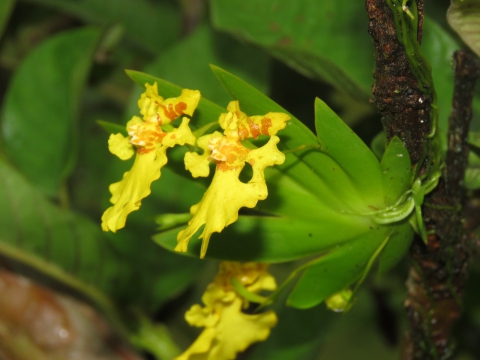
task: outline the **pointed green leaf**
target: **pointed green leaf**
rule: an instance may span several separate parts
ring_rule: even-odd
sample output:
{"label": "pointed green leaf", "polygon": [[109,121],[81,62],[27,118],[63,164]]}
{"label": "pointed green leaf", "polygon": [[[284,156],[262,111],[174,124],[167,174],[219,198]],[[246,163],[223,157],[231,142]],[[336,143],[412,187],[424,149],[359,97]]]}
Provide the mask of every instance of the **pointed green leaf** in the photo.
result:
{"label": "pointed green leaf", "polygon": [[6,97],[2,115],[2,144],[8,156],[19,170],[30,180],[51,196],[55,196],[72,169],[76,151],[76,137],[74,131],[74,123],[77,116],[79,99],[89,70],[92,56],[100,35],[99,30],[92,28],[84,28],[60,33],[40,45],[28,56],[14,75]]}
{"label": "pointed green leaf", "polygon": [[401,195],[410,188],[411,176],[411,161],[407,150],[400,139],[398,137],[394,137],[388,146],[382,158],[381,165],[383,172],[383,186],[385,194],[385,203],[389,206],[394,205]]}
{"label": "pointed green leaf", "polygon": [[[321,221],[309,221],[295,218],[281,217],[242,216],[233,224],[224,229],[220,235],[213,233],[206,257],[210,258],[237,261],[280,262],[292,260],[315,254],[356,238],[363,238],[366,231],[371,231],[365,223],[365,218],[330,213],[324,214]],[[187,225],[154,235],[154,241],[173,252],[177,243],[176,239],[179,231]],[[194,235],[190,241],[186,255],[199,257],[201,241]]]}
{"label": "pointed green leaf", "polygon": [[335,248],[318,259],[318,262],[308,267],[295,286],[288,299],[287,304],[299,308],[310,308],[320,303],[330,296],[354,283],[364,272],[366,266],[374,253],[384,241],[392,232],[391,228],[382,226],[374,228],[363,236]]}
{"label": "pointed green leaf", "polygon": [[406,219],[396,226],[388,242],[379,257],[378,273],[383,274],[387,271],[395,266],[406,254],[412,242],[414,233],[413,230],[408,221],[408,219]]}
{"label": "pointed green leaf", "polygon": [[120,133],[127,137],[128,134],[125,126],[114,123],[101,120],[96,121],[100,127],[101,126],[108,134],[113,134]]}
{"label": "pointed green leaf", "polygon": [[371,76],[371,69],[373,69],[372,46],[371,40],[366,32],[358,31],[346,31],[346,29],[366,29],[366,19],[362,15],[365,11],[363,2],[288,0],[268,0],[260,2],[253,0],[233,0],[229,1],[211,0],[212,22],[216,27],[262,47],[301,73],[314,79],[321,79],[358,98],[366,100],[370,92]]}
{"label": "pointed green leaf", "polygon": [[0,237],[0,253],[15,264],[18,272],[30,267],[29,275],[41,278],[47,276],[49,285],[54,284],[67,289],[75,295],[94,303],[107,313],[111,305],[105,294],[116,302],[125,305],[139,305],[146,311],[155,311],[160,305],[185,288],[192,280],[200,265],[200,261],[174,256],[148,241],[139,248],[135,234],[125,232],[114,240],[100,229],[99,225],[81,215],[58,207],[49,202],[40,191],[34,188],[9,166],[0,161],[0,226],[2,230]]}
{"label": "pointed green leaf", "polygon": [[[241,109],[249,115],[265,114],[269,112],[283,112],[292,116],[286,128],[279,132],[280,142],[278,146],[281,150],[285,148],[291,150],[307,146],[307,148],[289,153],[284,164],[275,168],[290,177],[313,195],[335,207],[340,210],[353,203],[355,209],[358,203],[355,199],[359,196],[350,190],[355,186],[341,169],[328,156],[314,148],[308,148],[309,145],[317,146],[318,142],[314,134],[301,122],[286,110],[262,93],[234,75],[224,70],[212,65],[212,70],[225,88],[233,98],[239,100]],[[339,205],[338,198],[349,197],[348,201]]]}
{"label": "pointed green leaf", "polygon": [[376,135],[373,139],[370,145],[370,147],[375,155],[380,162],[382,158],[386,148],[386,138],[385,133],[382,131]]}
{"label": "pointed green leaf", "polygon": [[375,208],[381,208],[383,204],[382,193],[382,175],[380,166],[376,157],[364,142],[321,100],[317,98],[315,101],[315,124],[318,138],[324,152],[328,154],[336,161],[352,180],[357,190],[363,197],[365,202]]}
{"label": "pointed green leaf", "polygon": [[175,40],[180,35],[181,27],[179,11],[168,1],[158,2],[153,2],[146,0],[116,0],[113,2],[109,0],[30,0],[30,2],[53,7],[69,13],[87,22],[100,25],[118,24],[124,29],[127,36],[136,43],[153,53],[157,53]]}

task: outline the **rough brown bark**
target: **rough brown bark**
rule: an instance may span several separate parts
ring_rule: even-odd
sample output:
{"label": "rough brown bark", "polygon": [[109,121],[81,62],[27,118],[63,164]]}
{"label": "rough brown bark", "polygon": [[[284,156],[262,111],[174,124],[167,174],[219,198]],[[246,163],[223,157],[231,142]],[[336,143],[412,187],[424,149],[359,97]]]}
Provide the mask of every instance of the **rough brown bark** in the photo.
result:
{"label": "rough brown bark", "polygon": [[410,321],[410,328],[405,338],[403,359],[449,359],[453,354],[452,338],[451,334],[454,323],[461,315],[463,292],[467,277],[467,263],[470,245],[463,229],[463,221],[461,212],[463,188],[463,180],[467,164],[468,150],[467,140],[475,82],[479,74],[479,64],[474,56],[463,51],[455,53],[455,83],[452,113],[449,120],[448,147],[442,179],[437,188],[425,199],[424,218],[428,230],[433,233],[429,235],[427,246],[417,241],[411,248],[411,260],[412,264],[407,282],[407,297],[404,304]]}
{"label": "rough brown bark", "polygon": [[[451,336],[452,326],[461,313],[461,300],[467,274],[468,245],[463,232],[461,212],[462,186],[468,151],[466,140],[471,112],[471,104],[475,79],[478,75],[478,65],[474,59],[465,53],[456,54],[456,67],[454,107],[450,121],[448,150],[442,179],[436,189],[426,198],[423,210],[425,222],[429,233],[427,246],[417,239],[411,247],[411,267],[407,284],[408,295],[405,301],[410,327],[406,335],[402,358],[410,360],[447,359],[452,355]],[[369,32],[374,40],[375,56],[374,84],[372,90],[374,97],[373,103],[378,107],[388,140],[396,135],[404,142],[414,165],[422,161],[419,165],[428,164],[430,144],[426,136],[431,128],[430,112],[431,100],[419,88],[416,79],[410,70],[403,45],[398,41],[393,14],[385,0],[366,0],[366,7],[369,18]],[[418,42],[420,42],[423,19],[423,0],[418,0],[419,18]]]}
{"label": "rough brown bark", "polygon": [[[424,139],[430,130],[430,117],[429,117],[431,101],[419,88],[415,77],[411,71],[406,57],[403,45],[398,41],[393,14],[387,4],[385,0],[366,0],[366,7],[369,18],[368,30],[374,41],[375,60],[374,83],[372,90],[374,97],[373,102],[379,110],[382,117],[382,121],[388,141],[396,135],[402,140],[410,155],[413,164],[417,163],[422,157],[425,143]],[[423,1],[417,1],[419,13],[419,25],[418,40],[421,41],[421,26],[423,22]]]}

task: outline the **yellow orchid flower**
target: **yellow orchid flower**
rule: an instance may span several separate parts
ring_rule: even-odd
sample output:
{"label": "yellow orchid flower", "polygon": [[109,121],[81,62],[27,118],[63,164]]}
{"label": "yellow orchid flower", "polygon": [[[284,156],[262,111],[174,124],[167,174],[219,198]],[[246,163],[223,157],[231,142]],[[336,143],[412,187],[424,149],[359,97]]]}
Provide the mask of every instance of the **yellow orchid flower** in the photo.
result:
{"label": "yellow orchid flower", "polygon": [[268,265],[255,263],[221,262],[219,272],[202,297],[205,308],[195,304],[186,313],[185,317],[190,326],[206,327],[193,344],[181,355],[175,360],[224,360],[235,359],[237,353],[243,351],[254,342],[263,341],[269,336],[271,328],[277,324],[277,317],[273,311],[250,315],[243,313],[242,309],[248,307],[249,303],[237,293],[232,285],[232,278],[237,279],[248,291],[257,293],[263,290],[272,291],[276,289],[275,279],[267,272]]}
{"label": "yellow orchid flower", "polygon": [[164,99],[158,95],[157,82],[153,86],[146,83],[146,90],[141,96],[138,103],[143,119],[135,115],[127,124],[127,138],[120,133],[111,135],[108,142],[110,151],[121,159],[126,160],[132,157],[136,150],[137,154],[132,169],[123,175],[123,179],[109,187],[112,196],[110,200],[113,205],[106,210],[102,217],[102,230],[115,232],[124,227],[128,214],[139,209],[142,199],[150,194],[150,184],[161,176],[160,170],[168,161],[166,154],[167,149],[176,145],[194,144],[195,139],[188,125],[189,121],[188,117],[183,117],[179,127],[169,132],[162,131],[161,126],[169,123],[182,115],[192,116],[201,96],[199,91],[184,89],[179,97],[175,98]]}
{"label": "yellow orchid flower", "polygon": [[[263,116],[248,116],[240,110],[238,101],[231,101],[226,109],[230,112],[220,115],[219,124],[224,130],[223,135],[219,132],[203,136],[198,139],[197,144],[204,151],[202,155],[195,153],[188,152],[185,157],[186,169],[190,171],[194,177],[209,175],[209,162],[213,161],[216,165],[216,171],[210,186],[199,203],[191,207],[190,211],[193,216],[186,229],[178,233],[176,251],[186,252],[190,239],[204,223],[205,227],[200,237],[203,240],[200,257],[204,258],[212,232],[220,232],[224,228],[238,219],[238,212],[241,207],[253,208],[259,200],[264,200],[268,194],[264,173],[266,167],[284,163],[285,157],[276,147],[279,139],[275,134],[286,126],[286,122],[291,118],[287,114],[271,112]],[[269,141],[262,147],[252,150],[245,147],[240,141],[250,138],[256,139],[261,135],[271,136]],[[252,166],[253,175],[249,183],[244,183],[239,180],[239,175],[247,161]]]}

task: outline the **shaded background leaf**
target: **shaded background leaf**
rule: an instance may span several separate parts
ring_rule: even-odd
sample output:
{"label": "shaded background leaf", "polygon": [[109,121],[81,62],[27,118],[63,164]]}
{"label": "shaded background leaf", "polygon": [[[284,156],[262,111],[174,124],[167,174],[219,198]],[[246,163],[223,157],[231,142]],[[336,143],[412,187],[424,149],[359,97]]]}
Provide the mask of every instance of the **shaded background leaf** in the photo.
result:
{"label": "shaded background leaf", "polygon": [[480,1],[476,0],[452,0],[451,6],[449,8],[447,14],[447,20],[450,25],[459,35],[462,39],[476,54],[480,56]]}
{"label": "shaded background leaf", "polygon": [[75,161],[77,140],[75,129],[79,100],[91,63],[93,52],[100,36],[99,30],[94,28],[84,28],[58,34],[36,48],[22,64],[20,69],[16,72],[8,91],[2,113],[2,147],[15,166],[30,180],[51,196],[57,196],[63,182],[72,170]]}
{"label": "shaded background leaf", "polygon": [[114,23],[119,24],[125,31],[128,37],[144,49],[152,53],[156,53],[161,50],[166,46],[173,43],[180,35],[180,20],[177,14],[176,8],[169,1],[154,2],[143,0],[129,1],[131,0],[117,0],[113,2],[108,0],[26,0],[26,2],[47,6],[64,11],[76,16],[89,23],[101,25],[106,25]]}

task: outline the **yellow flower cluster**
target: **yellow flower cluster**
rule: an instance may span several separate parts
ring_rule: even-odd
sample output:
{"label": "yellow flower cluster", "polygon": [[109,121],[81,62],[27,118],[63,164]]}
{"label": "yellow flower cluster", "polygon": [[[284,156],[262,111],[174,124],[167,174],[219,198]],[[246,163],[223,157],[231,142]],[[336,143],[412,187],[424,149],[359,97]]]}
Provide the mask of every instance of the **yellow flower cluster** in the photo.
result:
{"label": "yellow flower cluster", "polygon": [[175,360],[224,360],[235,359],[237,353],[243,351],[254,342],[263,341],[269,336],[271,328],[275,326],[278,318],[273,311],[250,315],[241,311],[249,306],[249,301],[241,297],[235,290],[231,281],[236,278],[250,293],[257,293],[263,290],[272,291],[276,289],[275,279],[267,272],[268,265],[255,263],[220,262],[220,271],[212,283],[208,286],[201,300],[206,306],[193,305],[185,316],[188,323],[193,326],[205,328],[193,344],[181,355]]}
{"label": "yellow flower cluster", "polygon": [[[240,110],[238,101],[231,101],[227,108],[228,112],[221,115],[218,121],[224,133],[216,132],[195,139],[189,127],[189,118],[183,117],[179,127],[167,133],[160,127],[183,115],[192,116],[200,100],[200,92],[184,89],[178,98],[164,99],[158,95],[156,82],[153,86],[146,84],[146,91],[142,94],[138,104],[142,118],[135,116],[127,123],[128,136],[117,134],[111,135],[109,141],[109,150],[123,160],[129,159],[136,152],[136,158],[131,170],[125,173],[122,180],[110,186],[112,206],[106,210],[102,217],[102,228],[106,231],[115,231],[124,227],[128,214],[140,207],[141,200],[150,194],[150,184],[160,177],[160,170],[167,162],[166,150],[176,145],[195,144],[204,151],[202,155],[189,151],[185,157],[185,167],[195,177],[207,177],[210,171],[209,162],[215,163],[216,169],[212,182],[200,202],[192,206],[190,211],[193,216],[186,228],[178,233],[176,251],[185,252],[192,236],[204,225],[200,238],[203,239],[200,258],[205,256],[212,232],[219,232],[238,219],[238,211],[243,207],[254,208],[259,200],[264,200],[268,194],[264,173],[266,167],[282,164],[286,157],[276,148],[279,139],[276,135],[279,130],[283,129],[290,118],[287,114],[271,112],[261,116],[248,116]],[[261,135],[269,136],[269,141],[263,146],[256,149],[248,149],[242,144],[243,140],[256,139]],[[254,176],[246,183],[240,182],[239,175],[247,162],[252,168]]]}
{"label": "yellow flower cluster", "polygon": [[158,95],[157,84],[152,85],[146,84],[146,91],[142,94],[138,103],[143,119],[135,116],[126,124],[128,134],[126,138],[121,133],[111,135],[108,142],[110,151],[121,159],[126,160],[133,156],[135,147],[137,154],[132,169],[124,174],[121,181],[110,185],[109,189],[112,195],[110,200],[113,205],[105,211],[102,217],[102,230],[115,232],[124,227],[128,214],[139,209],[142,199],[150,194],[150,186],[152,182],[160,177],[160,170],[167,162],[166,150],[176,145],[195,144],[195,138],[188,126],[189,118],[183,116],[181,125],[176,129],[170,132],[164,132],[160,126],[169,123],[183,115],[192,116],[197,106],[201,96],[199,91],[183,90],[179,97],[165,100]]}

